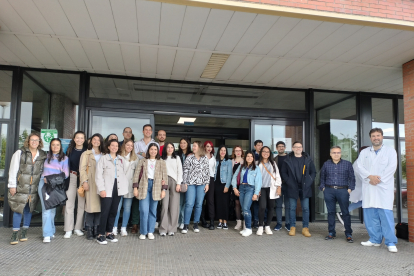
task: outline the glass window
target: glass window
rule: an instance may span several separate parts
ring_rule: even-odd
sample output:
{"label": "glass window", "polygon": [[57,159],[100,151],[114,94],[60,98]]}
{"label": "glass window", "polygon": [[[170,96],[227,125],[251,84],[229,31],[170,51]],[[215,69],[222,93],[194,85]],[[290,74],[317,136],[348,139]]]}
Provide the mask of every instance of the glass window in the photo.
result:
{"label": "glass window", "polygon": [[407,186],[406,163],[406,158],[405,135],[405,129],[404,110],[404,106],[403,99],[399,99],[398,101],[399,117],[399,128],[400,144],[401,164],[402,174],[401,181],[402,207],[402,218],[401,218],[403,222],[408,222],[408,213],[407,206],[408,208],[407,199]]}
{"label": "glass window", "polygon": [[8,124],[0,124],[0,138],[1,142],[0,153],[0,222],[4,221],[3,220],[3,215],[4,197],[4,193],[6,190],[6,179],[4,178],[5,174],[6,160],[7,138]]}
{"label": "glass window", "polygon": [[0,71],[0,119],[9,119],[10,117],[11,94],[12,84],[12,71]]}
{"label": "glass window", "polygon": [[[316,170],[319,172],[325,162],[330,159],[330,148],[335,145],[340,145],[342,154],[341,158],[349,161],[353,163],[356,160],[358,152],[357,135],[356,100],[355,96],[347,94],[327,93],[316,92],[314,101],[315,103],[316,120],[315,139],[315,156],[314,158]],[[327,220],[327,212],[323,192],[319,191],[320,179],[320,174],[317,175],[315,182],[315,188],[316,200],[315,198],[316,220]],[[359,219],[359,209],[351,211],[351,219]],[[340,212],[339,204],[336,211]]]}
{"label": "glass window", "polygon": [[229,106],[268,109],[274,109],[305,110],[305,92],[299,91],[287,91],[253,88],[248,88],[182,83],[173,83],[152,81],[121,79],[115,78],[91,77],[90,84],[90,97],[131,101],[162,102],[211,106]]}

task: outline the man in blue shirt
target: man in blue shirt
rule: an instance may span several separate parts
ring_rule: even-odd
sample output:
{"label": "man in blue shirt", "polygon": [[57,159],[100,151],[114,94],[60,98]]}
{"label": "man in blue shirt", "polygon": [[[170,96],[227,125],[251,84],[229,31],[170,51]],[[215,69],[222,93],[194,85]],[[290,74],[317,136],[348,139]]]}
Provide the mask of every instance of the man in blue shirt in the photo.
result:
{"label": "man in blue shirt", "polygon": [[351,162],[341,159],[341,148],[338,146],[333,146],[330,151],[330,155],[332,159],[325,162],[321,170],[320,179],[320,190],[324,192],[325,201],[328,211],[328,229],[329,233],[324,240],[333,240],[336,236],[335,225],[336,203],[338,202],[342,213],[342,217],[344,222],[346,239],[349,243],[353,242],[352,236],[351,221],[350,215],[348,210],[349,204],[349,195],[355,188],[355,177],[353,168]]}

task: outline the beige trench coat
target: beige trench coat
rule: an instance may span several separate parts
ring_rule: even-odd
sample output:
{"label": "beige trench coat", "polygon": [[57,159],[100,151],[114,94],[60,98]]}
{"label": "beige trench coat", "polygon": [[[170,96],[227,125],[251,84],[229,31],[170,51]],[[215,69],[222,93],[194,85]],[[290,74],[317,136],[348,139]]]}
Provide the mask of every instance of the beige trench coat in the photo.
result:
{"label": "beige trench coat", "polygon": [[83,185],[84,182],[87,181],[89,186],[89,190],[85,192],[85,211],[88,213],[96,213],[101,212],[100,197],[97,192],[97,187],[95,182],[96,162],[94,155],[92,150],[88,150],[81,154],[79,171],[80,173],[80,185]]}
{"label": "beige trench coat", "polygon": [[[148,187],[148,159],[143,159],[139,161],[139,162],[136,168],[133,180],[133,187],[139,186],[138,191],[139,191],[138,198],[140,200],[145,199],[147,195]],[[164,160],[160,159],[156,161],[155,167],[154,178],[152,193],[153,201],[157,201],[161,200],[162,182],[163,179],[168,187],[168,177],[166,164]],[[142,179],[138,182],[141,169],[143,170]]]}

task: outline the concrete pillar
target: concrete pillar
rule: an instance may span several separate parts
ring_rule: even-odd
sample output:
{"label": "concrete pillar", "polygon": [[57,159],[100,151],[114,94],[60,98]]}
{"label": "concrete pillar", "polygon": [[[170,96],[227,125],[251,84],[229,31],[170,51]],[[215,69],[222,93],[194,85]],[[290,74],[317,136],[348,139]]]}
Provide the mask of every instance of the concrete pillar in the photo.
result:
{"label": "concrete pillar", "polygon": [[413,61],[408,62],[403,65],[403,80],[404,102],[405,135],[406,154],[407,188],[408,219],[409,229],[409,241],[414,243],[414,59]]}

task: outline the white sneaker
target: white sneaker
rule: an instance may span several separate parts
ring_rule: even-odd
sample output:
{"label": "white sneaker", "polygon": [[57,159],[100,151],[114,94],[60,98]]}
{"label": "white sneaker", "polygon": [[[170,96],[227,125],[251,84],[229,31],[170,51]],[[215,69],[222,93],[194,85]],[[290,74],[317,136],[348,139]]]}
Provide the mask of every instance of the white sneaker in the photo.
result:
{"label": "white sneaker", "polygon": [[43,242],[46,243],[50,243],[51,240],[50,237],[44,237]]}
{"label": "white sneaker", "polygon": [[153,233],[148,233],[148,239],[150,240],[154,240],[155,237],[154,237]]}
{"label": "white sneaker", "polygon": [[82,236],[85,234],[80,230],[74,230],[75,234],[77,234],[77,236]]}
{"label": "white sneaker", "polygon": [[160,233],[160,236],[166,236],[166,233],[162,233],[164,232]]}
{"label": "white sneaker", "polygon": [[181,230],[184,228],[184,224],[182,224],[184,223],[180,224],[178,228]]}
{"label": "white sneaker", "polygon": [[159,223],[157,221],[155,224],[155,229],[158,229]]}
{"label": "white sneaker", "polygon": [[127,236],[128,234],[126,228],[127,227],[121,227],[121,236]]}
{"label": "white sneaker", "polygon": [[244,229],[238,233],[240,233],[242,235],[246,229]]}
{"label": "white sneaker", "polygon": [[361,242],[361,245],[366,246],[379,246],[382,244],[374,243],[373,243],[368,240],[369,241],[363,242]]}
{"label": "white sneaker", "polygon": [[252,229],[248,229],[246,228],[243,233],[242,236],[245,237],[252,235]]}
{"label": "white sneaker", "polygon": [[257,235],[261,236],[263,233],[263,226],[260,226],[257,231],[256,234]]}
{"label": "white sneaker", "polygon": [[140,240],[145,240],[146,238],[146,236],[141,234],[139,237]]}
{"label": "white sneaker", "polygon": [[65,236],[64,234],[64,238],[69,239],[71,237],[72,233],[72,231],[66,231]]}
{"label": "white sneaker", "polygon": [[187,234],[188,230],[189,229],[184,229],[182,230],[181,231],[182,234]]}
{"label": "white sneaker", "polygon": [[113,230],[112,232],[116,237],[118,233],[117,228],[118,227],[113,227]]}
{"label": "white sneaker", "polygon": [[264,228],[266,234],[270,235],[274,234],[273,233],[271,229],[270,226],[265,226],[265,230]]}
{"label": "white sneaker", "polygon": [[170,232],[169,231],[168,236],[174,236],[174,232]]}
{"label": "white sneaker", "polygon": [[398,251],[396,246],[395,245],[393,246],[388,246],[388,251],[392,253],[397,253]]}

